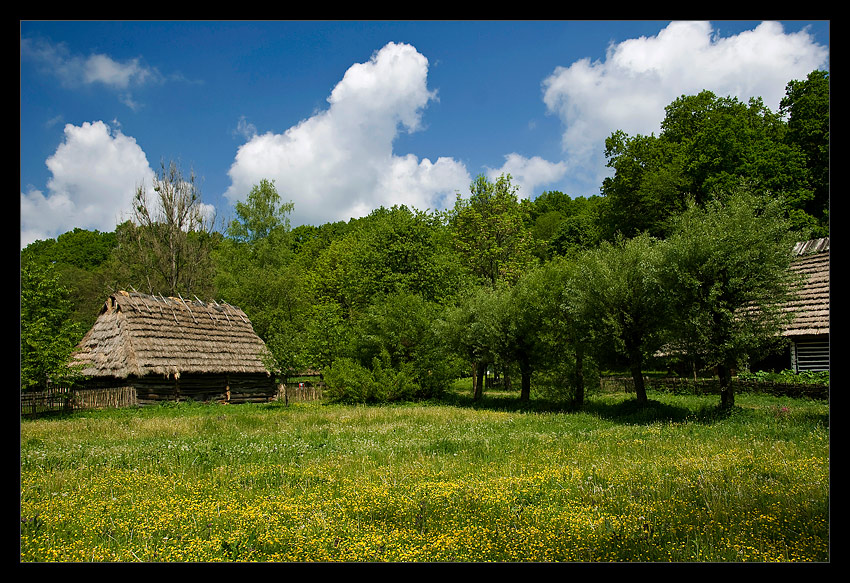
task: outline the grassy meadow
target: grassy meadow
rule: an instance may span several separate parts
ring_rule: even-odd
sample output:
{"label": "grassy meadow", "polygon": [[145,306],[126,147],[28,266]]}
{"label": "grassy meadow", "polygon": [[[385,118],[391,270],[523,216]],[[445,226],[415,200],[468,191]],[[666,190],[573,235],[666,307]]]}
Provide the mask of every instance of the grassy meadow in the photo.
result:
{"label": "grassy meadow", "polygon": [[651,406],[640,410],[626,394],[593,394],[580,413],[537,402],[518,408],[515,394],[489,393],[484,402],[473,405],[464,392],[439,403],[374,406],[348,406],[317,403],[249,405],[188,404],[78,413],[69,416],[21,421],[20,554],[21,562],[212,562],[217,561],[498,562],[824,562],[829,560],[829,409],[825,402],[740,394],[732,413],[720,413],[716,396],[682,396],[650,392]]}

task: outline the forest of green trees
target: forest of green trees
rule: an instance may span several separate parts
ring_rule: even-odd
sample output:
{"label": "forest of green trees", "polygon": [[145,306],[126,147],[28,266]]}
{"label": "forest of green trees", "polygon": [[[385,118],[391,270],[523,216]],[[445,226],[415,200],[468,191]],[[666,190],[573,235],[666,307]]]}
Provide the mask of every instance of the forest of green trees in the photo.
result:
{"label": "forest of green trees", "polygon": [[635,379],[638,400],[647,400],[642,378],[652,356],[662,350],[684,365],[715,369],[723,386],[721,405],[733,405],[729,372],[773,348],[783,316],[775,307],[790,293],[788,268],[794,241],[829,235],[829,74],[815,70],[804,80],[789,81],[779,111],[772,112],[757,98],[746,103],[707,92],[678,98],[668,106],[658,135],[630,135],[614,130],[604,146],[612,176],[602,183],[599,195],[586,197],[551,191],[520,201],[508,174],[492,181],[480,175],[447,211],[427,211],[399,206],[376,209],[366,217],[321,225],[289,226],[292,205],[270,180],[256,184],[227,225],[206,225],[199,212],[200,192],[175,164],[164,164],[155,184],[153,202],[144,191],[137,192],[134,217],[109,233],[75,229],[53,239],[34,242],[21,251],[21,389],[42,387],[48,378],[71,381],[66,363],[71,350],[93,323],[107,295],[120,289],[207,300],[222,300],[243,308],[272,353],[281,379],[314,369],[323,373],[329,398],[360,403],[438,397],[456,378],[472,376],[475,397],[484,394],[483,371],[493,369],[526,400],[531,391],[579,403],[601,369],[627,370]]}

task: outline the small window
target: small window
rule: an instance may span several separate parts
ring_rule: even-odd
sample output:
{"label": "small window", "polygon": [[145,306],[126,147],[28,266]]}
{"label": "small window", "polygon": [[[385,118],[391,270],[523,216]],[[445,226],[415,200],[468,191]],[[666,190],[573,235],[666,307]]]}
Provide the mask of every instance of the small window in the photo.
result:
{"label": "small window", "polygon": [[792,348],[792,363],[795,371],[829,371],[829,340],[822,341],[815,341],[795,342]]}

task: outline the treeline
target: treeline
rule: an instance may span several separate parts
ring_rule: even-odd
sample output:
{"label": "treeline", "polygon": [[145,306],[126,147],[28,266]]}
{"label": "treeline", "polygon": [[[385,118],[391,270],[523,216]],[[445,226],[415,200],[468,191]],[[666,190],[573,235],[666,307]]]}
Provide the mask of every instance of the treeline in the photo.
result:
{"label": "treeline", "polygon": [[732,369],[771,348],[784,315],[776,308],[788,295],[791,252],[794,241],[828,234],[829,73],[814,71],[806,80],[789,82],[779,113],[770,112],[757,98],[746,104],[706,92],[680,98],[668,107],[659,136],[630,136],[614,131],[605,146],[613,176],[602,183],[600,196],[573,197],[561,192],[544,192],[532,200],[520,200],[508,174],[491,181],[481,175],[447,211],[424,211],[401,206],[376,209],[366,217],[321,225],[289,226],[291,207],[271,181],[263,180],[236,206],[234,219],[214,230],[199,213],[199,192],[174,164],[164,164],[151,193],[137,191],[134,218],[109,233],[76,229],[51,240],[34,242],[21,252],[21,389],[33,388],[64,372],[63,364],[71,348],[94,321],[106,295],[118,289],[223,300],[243,308],[270,349],[281,377],[321,370],[331,399],[362,402],[436,397],[460,376],[472,376],[475,397],[483,395],[483,374],[489,367],[528,400],[533,377],[540,392],[579,403],[601,367],[622,367],[632,372],[639,400],[647,400],[641,378],[649,358],[660,353],[691,367],[716,367],[723,389],[720,403],[730,407],[734,401],[728,380]]}

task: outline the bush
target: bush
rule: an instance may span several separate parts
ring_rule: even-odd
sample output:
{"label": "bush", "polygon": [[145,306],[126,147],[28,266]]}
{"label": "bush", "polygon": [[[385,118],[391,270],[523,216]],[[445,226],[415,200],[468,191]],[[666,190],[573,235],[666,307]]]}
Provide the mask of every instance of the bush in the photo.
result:
{"label": "bush", "polygon": [[829,385],[829,371],[804,371],[798,372],[789,369],[778,372],[761,371],[751,372],[743,372],[739,373],[738,378],[742,380],[748,380],[765,381],[777,383],[802,384],[816,384]]}
{"label": "bush", "polygon": [[324,396],[331,401],[350,403],[358,403],[373,402],[379,400],[379,389],[371,371],[349,358],[340,358],[335,360],[331,366],[324,371],[324,378],[326,386],[324,392]]}
{"label": "bush", "polygon": [[371,370],[363,366],[351,358],[338,358],[324,374],[326,386],[324,393],[325,397],[334,402],[351,403],[373,403],[414,399],[420,395],[420,386],[416,383],[410,365],[403,365],[398,369],[388,366],[387,362],[377,358],[373,359],[373,365]]}
{"label": "bush", "polygon": [[411,367],[410,365],[401,364],[398,370],[386,365],[386,363],[382,363],[378,358],[373,359],[373,366],[372,375],[375,383],[382,388],[381,393],[386,401],[409,400],[415,398],[419,392],[419,385],[415,382]]}

